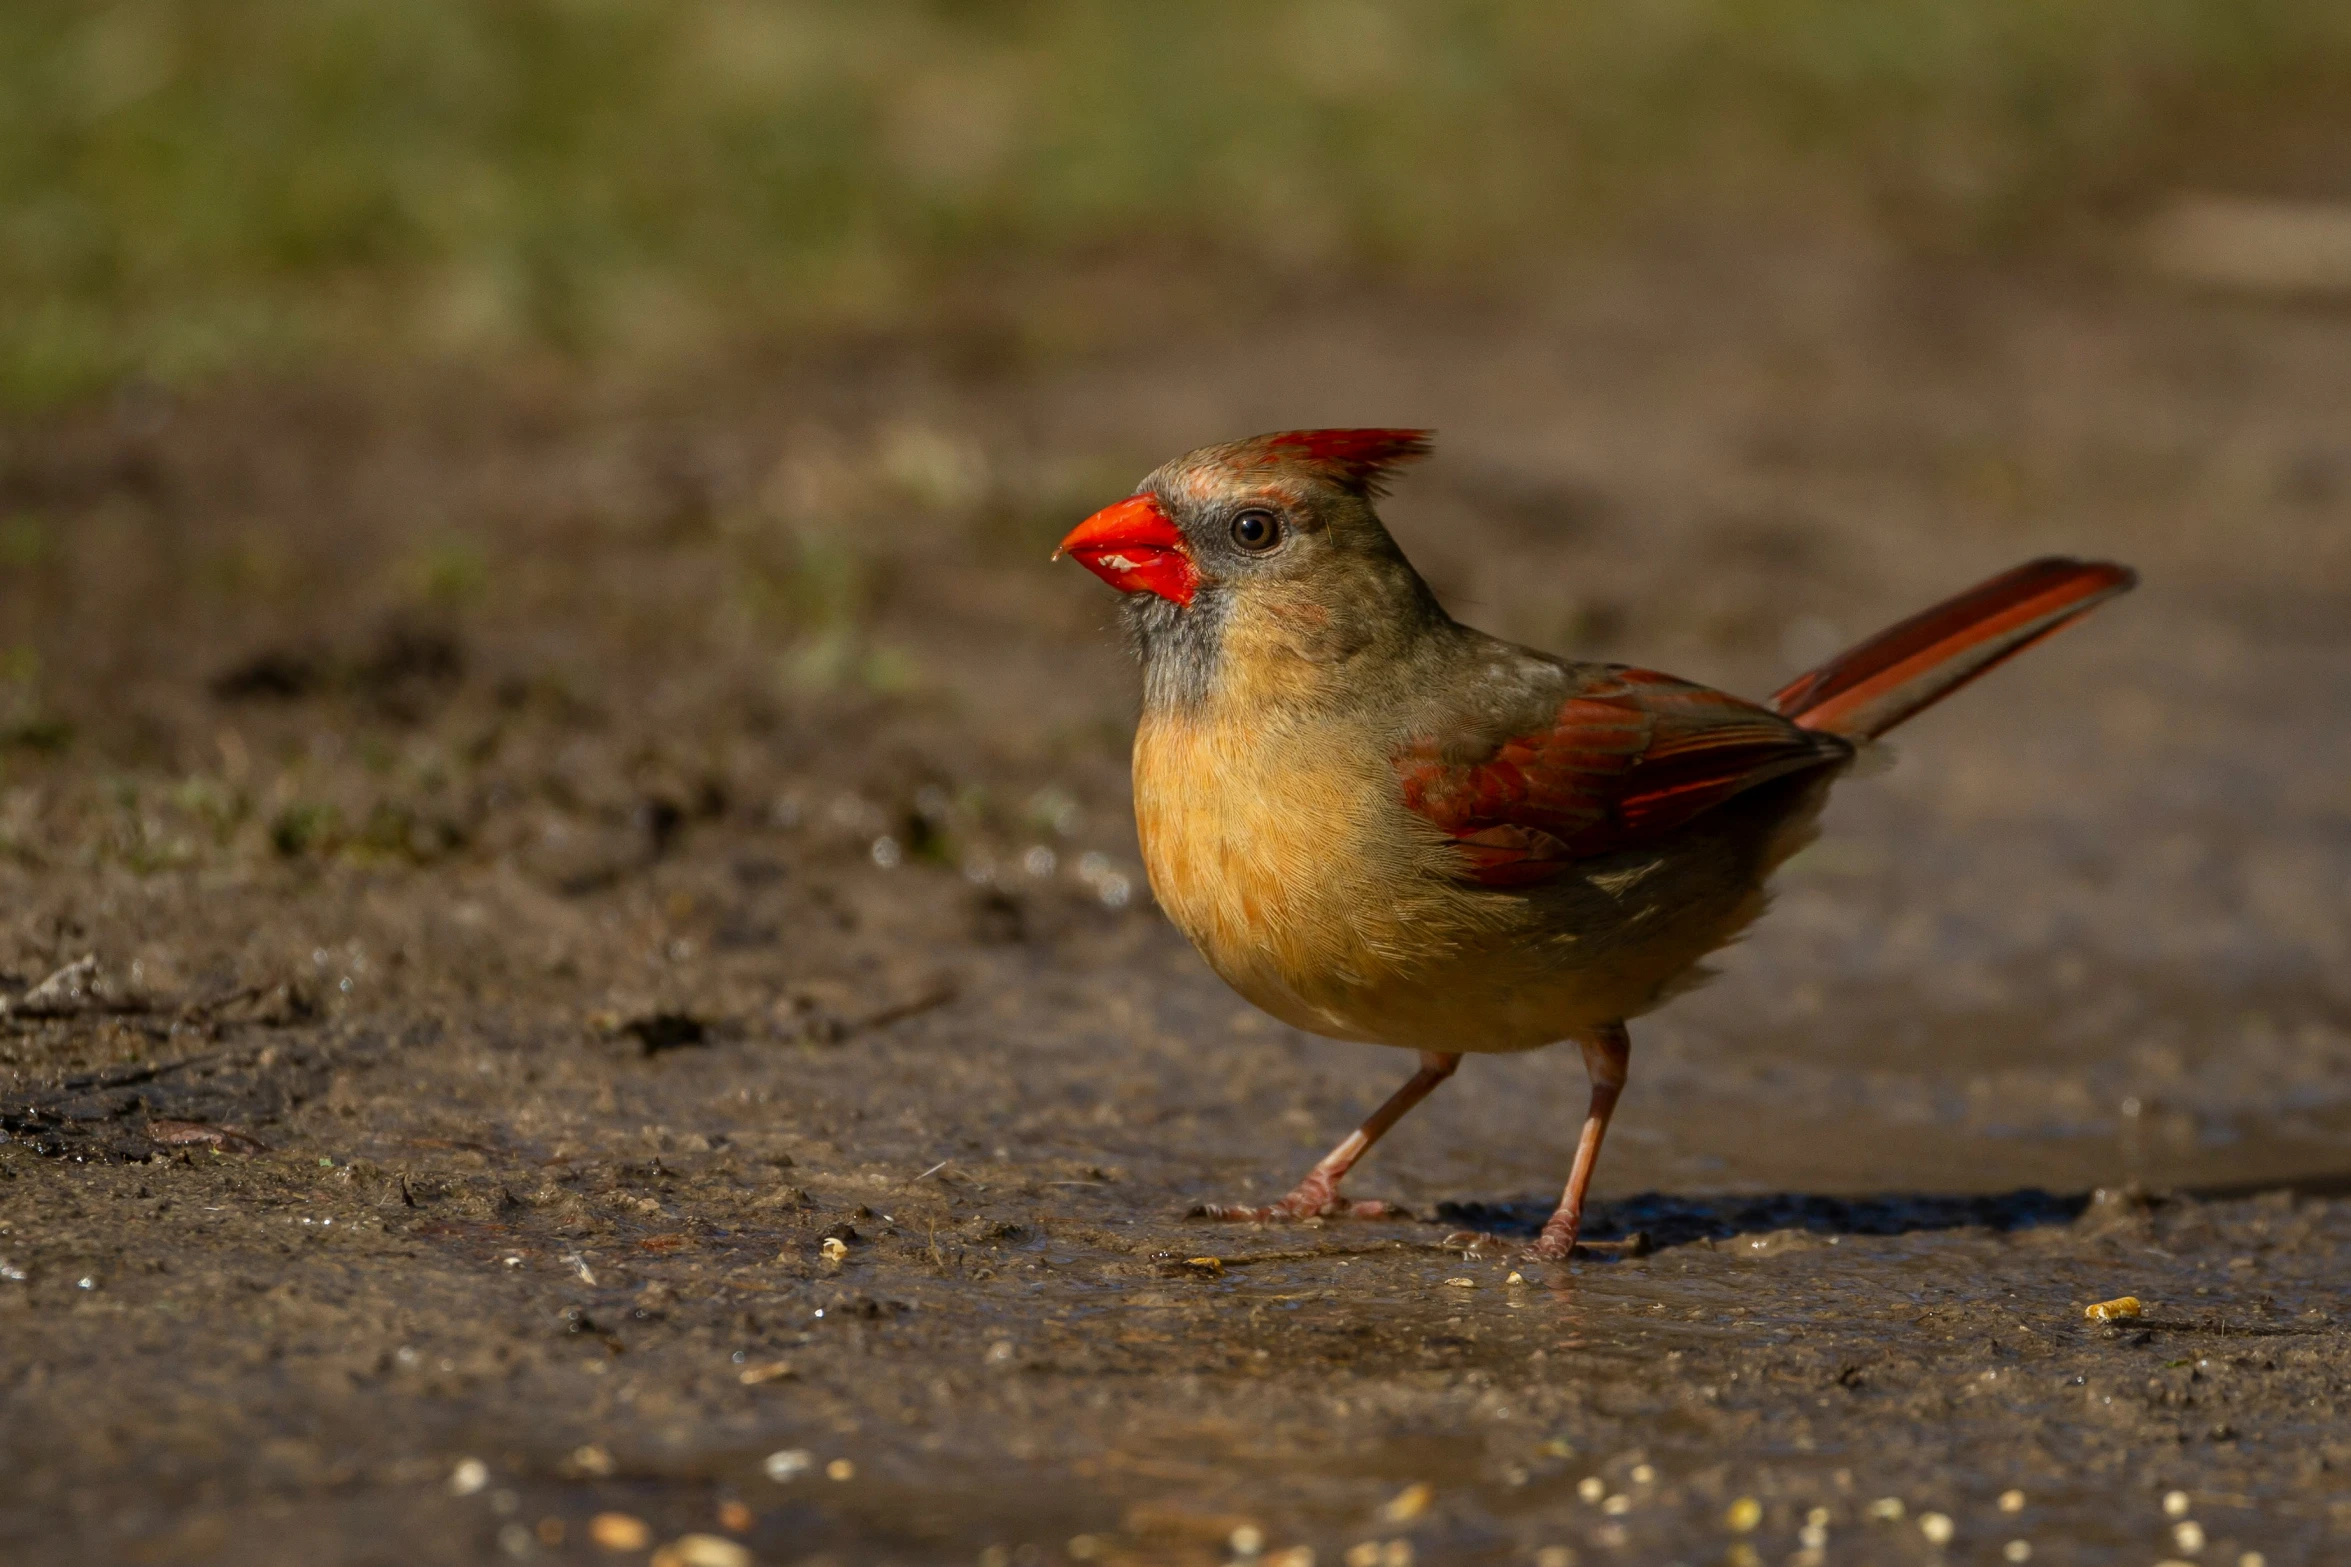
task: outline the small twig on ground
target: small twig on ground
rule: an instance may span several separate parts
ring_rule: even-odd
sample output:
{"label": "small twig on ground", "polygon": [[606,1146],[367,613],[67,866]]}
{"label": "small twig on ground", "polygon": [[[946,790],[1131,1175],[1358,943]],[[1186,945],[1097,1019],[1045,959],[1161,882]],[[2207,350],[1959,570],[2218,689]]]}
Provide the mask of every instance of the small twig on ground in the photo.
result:
{"label": "small twig on ground", "polygon": [[233,1148],[249,1153],[270,1151],[268,1145],[247,1133],[232,1128],[182,1120],[154,1119],[147,1124],[146,1133],[150,1140],[161,1146],[171,1147],[205,1145],[224,1149]]}
{"label": "small twig on ground", "polygon": [[2111,1325],[2121,1332],[2152,1330],[2197,1333],[2221,1336],[2302,1336],[2326,1331],[2320,1326],[2309,1326],[2232,1323],[2222,1319],[2186,1320],[2143,1317],[2121,1320]]}
{"label": "small twig on ground", "polygon": [[63,1079],[58,1086],[60,1091],[67,1093],[101,1092],[150,1082],[191,1067],[238,1054],[239,1050],[221,1049],[200,1053],[168,1062],[110,1072],[95,1073],[80,1077]]}
{"label": "small twig on ground", "polygon": [[953,980],[941,979],[919,995],[904,1002],[882,1008],[853,1021],[850,1025],[851,1030],[866,1030],[886,1026],[951,1003],[959,995],[959,988]]}

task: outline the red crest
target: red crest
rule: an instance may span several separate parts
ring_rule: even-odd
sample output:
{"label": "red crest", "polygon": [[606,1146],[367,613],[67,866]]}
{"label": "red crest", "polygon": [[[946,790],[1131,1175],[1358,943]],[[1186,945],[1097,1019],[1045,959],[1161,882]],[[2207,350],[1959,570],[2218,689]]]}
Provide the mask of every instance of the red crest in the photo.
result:
{"label": "red crest", "polygon": [[1384,495],[1392,470],[1430,454],[1432,432],[1418,429],[1364,428],[1358,429],[1320,429],[1278,433],[1258,438],[1268,458],[1279,465],[1305,467],[1326,479],[1362,496]]}

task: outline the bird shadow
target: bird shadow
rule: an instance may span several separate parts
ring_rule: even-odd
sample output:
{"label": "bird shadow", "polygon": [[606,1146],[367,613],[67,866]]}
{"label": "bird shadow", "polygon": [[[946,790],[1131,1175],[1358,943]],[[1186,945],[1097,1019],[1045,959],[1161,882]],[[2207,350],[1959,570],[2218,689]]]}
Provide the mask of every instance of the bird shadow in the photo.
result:
{"label": "bird shadow", "polygon": [[[1971,1229],[2004,1233],[2077,1222],[2094,1212],[2121,1215],[2184,1201],[2236,1201],[2282,1192],[2309,1198],[2351,1195],[2351,1172],[2150,1192],[2133,1184],[2082,1192],[2055,1192],[2031,1187],[1996,1193],[1962,1194],[1902,1192],[1842,1196],[1811,1193],[1689,1195],[1649,1192],[1591,1205],[1582,1228],[1584,1238],[1605,1243],[1643,1236],[1648,1246],[1658,1248],[1790,1232],[1881,1237]],[[1499,1202],[1442,1202],[1433,1212],[1436,1222],[1487,1233],[1529,1236],[1539,1231],[1557,1200],[1531,1198]]]}
{"label": "bird shadow", "polygon": [[[1831,1235],[1895,1236],[1923,1232],[1978,1228],[2003,1232],[2077,1221],[2091,1206],[2093,1193],[2061,1194],[2030,1188],[1995,1194],[1890,1193],[1855,1196],[1790,1193],[1690,1196],[1650,1192],[1590,1205],[1581,1231],[1586,1240],[1607,1242],[1643,1235],[1650,1247],[1669,1247],[1791,1231]],[[1555,1200],[1440,1202],[1434,1216],[1438,1222],[1487,1233],[1513,1235],[1537,1233],[1555,1205]]]}

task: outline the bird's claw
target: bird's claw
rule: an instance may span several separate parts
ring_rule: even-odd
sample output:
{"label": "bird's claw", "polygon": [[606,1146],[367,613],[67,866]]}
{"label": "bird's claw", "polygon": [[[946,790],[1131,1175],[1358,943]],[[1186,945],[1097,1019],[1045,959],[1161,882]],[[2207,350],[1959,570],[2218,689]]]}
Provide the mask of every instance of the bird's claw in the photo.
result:
{"label": "bird's claw", "polygon": [[1551,1263],[1567,1261],[1578,1254],[1607,1256],[1619,1260],[1636,1259],[1648,1255],[1653,1248],[1649,1237],[1645,1231],[1634,1231],[1619,1239],[1609,1240],[1581,1240],[1572,1232],[1562,1234],[1546,1231],[1521,1253],[1521,1259],[1528,1262]]}

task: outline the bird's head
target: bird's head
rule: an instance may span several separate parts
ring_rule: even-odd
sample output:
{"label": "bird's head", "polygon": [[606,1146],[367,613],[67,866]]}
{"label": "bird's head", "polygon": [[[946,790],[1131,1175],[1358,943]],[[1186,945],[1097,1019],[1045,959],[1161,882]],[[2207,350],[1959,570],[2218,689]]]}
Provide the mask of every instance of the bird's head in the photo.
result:
{"label": "bird's head", "polygon": [[1153,698],[1198,696],[1238,659],[1254,680],[1293,681],[1409,635],[1442,612],[1377,517],[1373,505],[1395,468],[1428,454],[1428,432],[1404,429],[1329,429],[1275,433],[1195,450],[1158,468],[1128,497],[1086,518],[1058,548],[1126,596],[1126,615],[1148,666]]}

